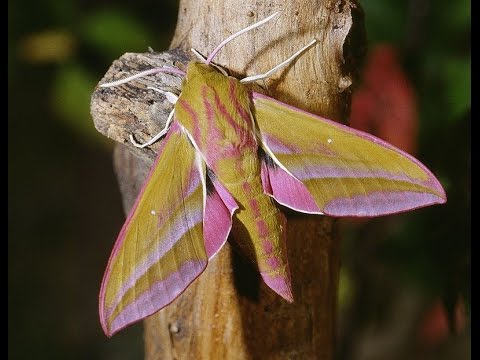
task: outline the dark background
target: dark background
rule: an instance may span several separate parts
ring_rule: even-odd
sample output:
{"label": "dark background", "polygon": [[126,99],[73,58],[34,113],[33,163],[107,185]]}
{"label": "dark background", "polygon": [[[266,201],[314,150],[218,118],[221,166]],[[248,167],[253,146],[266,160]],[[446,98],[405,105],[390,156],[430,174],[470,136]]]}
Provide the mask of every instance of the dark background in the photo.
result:
{"label": "dark background", "polygon": [[[149,45],[156,50],[166,49],[173,33],[178,5],[176,1],[110,1],[48,0],[41,2],[20,0],[9,2],[8,19],[8,350],[10,359],[141,359],[143,355],[142,325],[135,325],[109,339],[102,334],[97,315],[98,289],[111,248],[124,219],[111,159],[113,143],[96,133],[89,112],[90,93],[113,61],[125,52],[144,52]],[[355,98],[351,124],[361,121],[371,131],[411,151],[437,175],[447,192],[449,203],[405,214],[367,221],[344,221],[341,225],[343,233],[343,263],[339,296],[339,359],[470,359],[470,15],[470,1],[427,1],[363,0],[370,51],[360,92],[375,95]],[[395,66],[371,65],[379,48],[395,59]],[[408,127],[391,120],[394,107],[406,110]],[[387,99],[378,99],[372,89],[380,89],[389,83]],[[383,130],[379,124],[391,121]],[[369,116],[359,113],[370,108]]]}

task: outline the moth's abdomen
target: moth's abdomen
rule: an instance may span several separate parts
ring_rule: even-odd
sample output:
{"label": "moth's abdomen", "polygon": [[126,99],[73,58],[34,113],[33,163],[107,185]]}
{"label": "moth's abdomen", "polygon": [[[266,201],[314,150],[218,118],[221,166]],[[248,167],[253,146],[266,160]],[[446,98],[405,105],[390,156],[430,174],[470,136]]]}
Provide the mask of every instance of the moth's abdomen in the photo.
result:
{"label": "moth's abdomen", "polygon": [[291,291],[290,276],[285,245],[286,229],[286,219],[274,203],[273,199],[264,193],[260,178],[259,176],[227,187],[237,201],[239,208],[236,213],[237,223],[235,227],[235,234],[244,241],[249,241],[249,244],[238,244],[245,252],[252,252],[258,266],[261,275],[267,285],[284,298],[289,301],[293,299]]}
{"label": "moth's abdomen", "polygon": [[193,139],[197,148],[216,177],[231,194],[239,207],[235,214],[237,226],[237,236],[249,244],[240,244],[244,249],[248,249],[249,254],[258,265],[260,273],[267,285],[287,300],[292,301],[290,281],[285,245],[285,219],[270,197],[264,193],[261,178],[261,168],[254,128],[254,124],[250,110],[250,100],[247,88],[235,78],[227,77],[200,64],[193,63],[189,67],[181,95],[175,106],[176,118]]}

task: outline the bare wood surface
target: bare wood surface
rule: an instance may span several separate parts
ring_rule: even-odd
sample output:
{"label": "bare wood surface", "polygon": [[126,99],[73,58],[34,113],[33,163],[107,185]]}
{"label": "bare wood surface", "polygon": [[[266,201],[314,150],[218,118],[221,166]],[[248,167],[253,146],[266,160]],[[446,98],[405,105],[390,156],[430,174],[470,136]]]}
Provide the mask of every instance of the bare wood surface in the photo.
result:
{"label": "bare wood surface", "polygon": [[[147,141],[161,130],[165,125],[168,115],[172,109],[172,104],[165,100],[165,96],[153,90],[148,89],[148,87],[156,87],[166,91],[171,91],[179,94],[181,87],[181,77],[160,73],[155,75],[144,77],[120,86],[109,88],[97,87],[92,95],[91,102],[91,112],[96,129],[105,136],[128,146],[133,153],[152,163],[159,148],[159,142],[143,149],[134,148],[129,140],[129,135],[133,134],[139,142]],[[174,50],[169,52],[158,53],[150,52],[138,54],[134,53],[126,53],[113,63],[99,84],[125,78],[141,71],[164,66],[162,65],[181,67],[187,64],[189,60],[189,54],[181,50]]]}
{"label": "bare wood surface", "polygon": [[[332,359],[334,355],[337,286],[340,261],[339,246],[333,219],[326,217],[299,215],[288,212],[288,254],[292,275],[295,303],[288,304],[264,285],[255,271],[227,246],[209,263],[206,271],[175,302],[145,321],[145,358],[151,359]],[[280,100],[341,122],[348,116],[351,86],[355,78],[358,60],[364,49],[363,16],[356,1],[310,1],[276,0],[267,2],[220,0],[201,1],[181,0],[178,23],[171,47],[177,50],[163,53],[126,54],[114,63],[101,82],[122,78],[138,71],[167,64],[183,67],[188,61],[188,49],[192,46],[205,55],[229,35],[279,10],[283,13],[275,20],[227,45],[214,60],[238,77],[264,72],[280,62],[314,38],[320,41],[291,65],[265,82],[266,92]],[[162,95],[145,88],[150,85],[179,93],[181,83],[179,77],[159,74],[110,89],[97,89],[92,96],[92,113],[97,129],[110,138],[127,145],[116,150],[115,162],[126,209],[130,208],[138,190],[156,154],[158,143],[147,149],[135,149],[126,141],[132,132],[140,141],[149,139],[161,129],[171,108]]]}

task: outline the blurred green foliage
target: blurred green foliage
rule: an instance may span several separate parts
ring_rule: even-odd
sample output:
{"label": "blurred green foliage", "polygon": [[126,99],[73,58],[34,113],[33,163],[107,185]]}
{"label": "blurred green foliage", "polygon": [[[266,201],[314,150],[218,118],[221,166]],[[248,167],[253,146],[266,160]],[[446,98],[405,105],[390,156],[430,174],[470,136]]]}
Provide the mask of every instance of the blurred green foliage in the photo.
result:
{"label": "blurred green foliage", "polygon": [[[114,238],[124,219],[110,161],[111,142],[96,133],[89,114],[90,94],[113,60],[126,52],[144,52],[150,46],[157,50],[166,49],[173,32],[177,14],[178,1],[107,1],[49,0],[42,2],[21,0],[9,2],[8,12],[9,162],[9,284],[9,358],[14,359],[120,359],[142,359],[141,327],[137,326],[110,339],[105,338],[99,327],[96,307],[98,287]],[[366,16],[366,25],[370,48],[379,43],[389,43],[400,49],[403,64],[417,95],[420,117],[419,158],[430,167],[446,187],[449,200],[447,205],[396,216],[385,222],[380,218],[364,226],[344,226],[344,266],[341,277],[340,300],[345,306],[354,303],[358,312],[365,312],[367,318],[377,311],[371,304],[385,303],[382,294],[388,294],[384,284],[413,287],[433,299],[441,297],[451,308],[460,293],[469,305],[470,293],[470,42],[470,2],[466,0],[453,2],[446,0],[431,1],[361,0]],[[372,274],[380,275],[370,264],[378,265],[386,279],[372,282]],[[372,297],[358,295],[363,291],[372,291]]]}
{"label": "blurred green foliage", "polygon": [[[471,70],[470,53],[470,1],[428,1],[360,0],[365,12],[367,33],[370,49],[377,44],[392,44],[398,49],[406,75],[413,86],[417,99],[419,119],[418,158],[438,176],[446,190],[448,198],[447,205],[418,210],[414,212],[376,219],[360,224],[343,224],[343,258],[342,279],[346,279],[341,292],[349,294],[348,298],[340,299],[343,317],[338,358],[345,359],[362,358],[354,351],[361,345],[387,336],[385,329],[395,329],[395,324],[391,323],[392,313],[405,294],[416,299],[418,315],[410,321],[407,313],[397,322],[404,321],[403,327],[411,327],[418,330],[402,336],[399,329],[395,335],[403,340],[384,339],[385,353],[375,349],[377,358],[403,359],[412,358],[450,358],[417,353],[426,339],[419,338],[418,329],[428,325],[435,328],[439,347],[442,332],[453,333],[447,328],[443,329],[438,323],[424,324],[422,318],[439,299],[445,308],[451,329],[457,328],[459,323],[469,323],[471,291],[470,276],[471,260],[470,147]],[[459,338],[450,335],[442,344],[453,347]],[[455,358],[468,358],[468,350],[465,346],[462,352],[456,353]],[[455,314],[465,304],[466,312],[458,318]],[[372,352],[363,359],[374,357]],[[396,352],[394,343],[400,342]],[[349,285],[351,290],[345,291],[344,287]],[[469,333],[468,327],[462,331]]]}
{"label": "blurred green foliage", "polygon": [[[404,65],[408,76],[416,91],[420,118],[419,158],[431,168],[439,177],[447,191],[448,203],[444,208],[434,208],[404,216],[409,218],[395,233],[398,240],[390,242],[392,257],[397,257],[399,253],[395,247],[399,246],[405,249],[412,261],[422,249],[421,245],[432,239],[427,252],[419,257],[428,263],[429,255],[436,254],[443,245],[448,247],[442,250],[445,257],[453,256],[459,248],[467,261],[470,242],[470,192],[469,188],[470,160],[470,110],[471,104],[470,1],[463,0],[455,2],[419,0],[421,1],[363,0],[361,3],[366,14],[366,23],[369,46],[379,43],[388,43],[395,44],[403,55]],[[427,286],[444,281],[447,275],[436,277],[432,275],[423,285]]]}
{"label": "blurred green foliage", "polygon": [[153,33],[147,30],[142,24],[140,20],[134,18],[127,13],[112,9],[107,9],[93,13],[82,22],[80,34],[87,44],[100,51],[105,58],[114,59],[118,57],[119,51],[121,52],[126,49],[138,49],[135,51],[145,51],[153,42]]}

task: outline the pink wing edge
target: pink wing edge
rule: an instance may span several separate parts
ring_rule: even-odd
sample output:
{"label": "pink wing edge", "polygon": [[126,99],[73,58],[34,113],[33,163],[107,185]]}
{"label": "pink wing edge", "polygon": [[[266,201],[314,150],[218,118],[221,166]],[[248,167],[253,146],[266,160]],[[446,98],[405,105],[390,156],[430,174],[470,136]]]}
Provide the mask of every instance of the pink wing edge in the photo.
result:
{"label": "pink wing edge", "polygon": [[207,194],[204,216],[204,238],[207,255],[209,260],[213,258],[224,245],[232,228],[232,217],[238,206],[232,196],[218,180],[214,178],[211,178],[213,188],[209,194]]}
{"label": "pink wing edge", "polygon": [[[294,176],[285,170],[277,160],[272,158],[275,165],[273,167],[265,158],[262,158],[261,171],[261,178],[263,187],[266,194],[272,197],[280,204],[290,208],[293,210],[309,214],[324,214],[318,207],[310,193],[303,183]],[[264,145],[270,153],[268,146],[265,143]],[[272,156],[267,153],[270,157]],[[288,191],[283,190],[288,189]]]}
{"label": "pink wing edge", "polygon": [[[313,198],[308,190],[301,181],[285,169],[283,165],[277,160],[266,142],[261,142],[266,151],[267,155],[271,157],[275,163],[275,167],[269,166],[265,160],[262,161],[262,182],[266,193],[276,199],[279,203],[292,209],[298,211],[311,214],[324,214],[334,216],[340,216],[337,214],[330,214],[326,208],[324,212],[320,211]],[[375,136],[352,128],[345,125],[322,117],[308,112],[277,100],[260,93],[252,92],[252,98],[255,103],[255,99],[262,99],[273,102],[294,111],[299,112],[312,117],[318,120],[337,127],[347,132],[355,135],[394,151],[407,158],[416,164],[427,174],[433,188],[441,194],[440,197],[436,196],[437,201],[432,201],[426,205],[446,203],[447,199],[445,191],[438,180],[426,166],[417,159],[411,155]],[[423,204],[403,210],[382,213],[382,215],[394,214],[413,210],[427,206]],[[377,215],[367,216],[346,215],[349,217],[372,217]],[[286,187],[289,189],[290,194],[283,191]]]}

